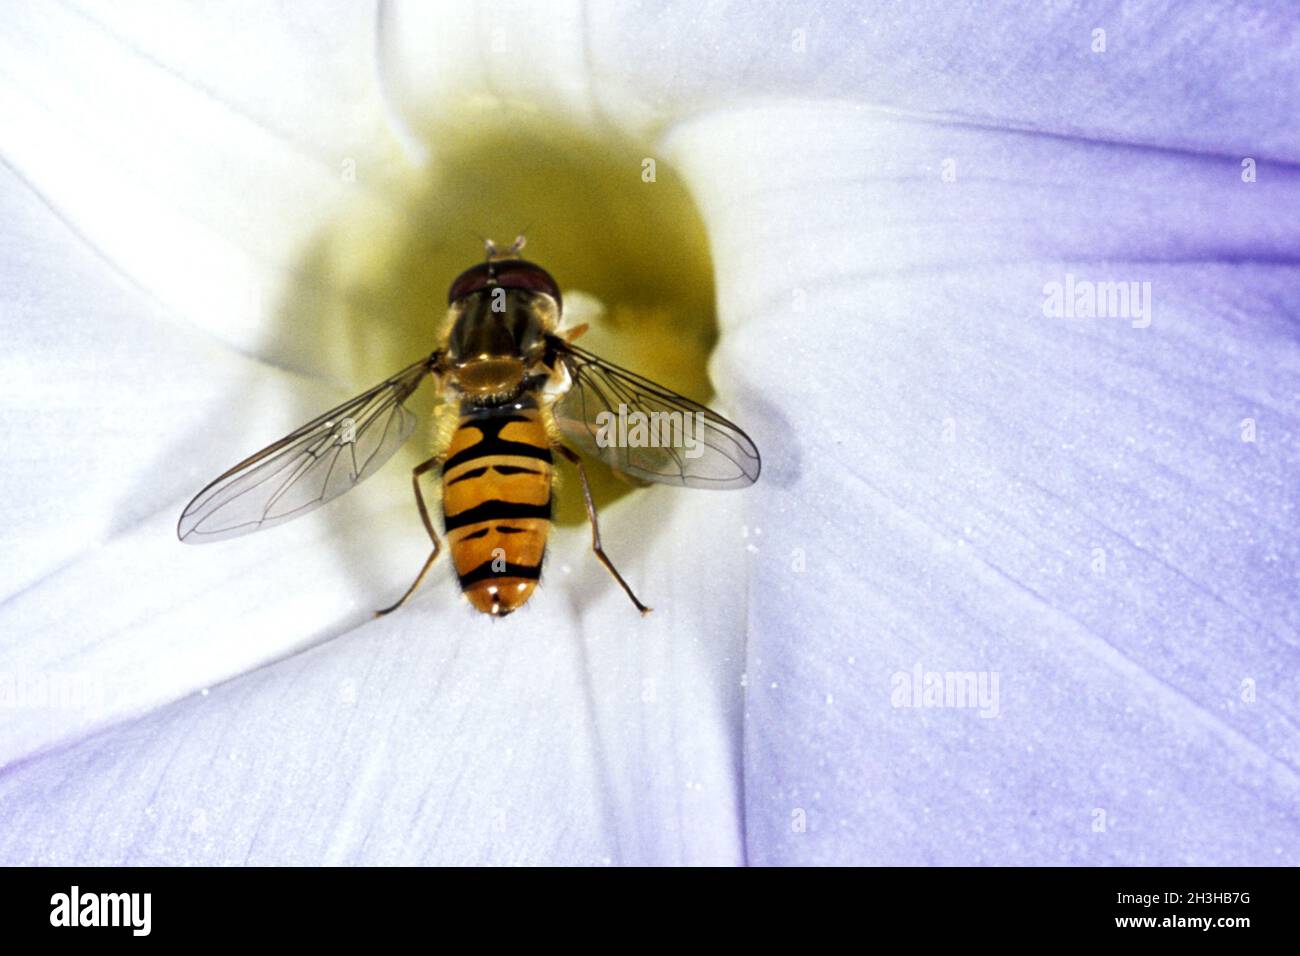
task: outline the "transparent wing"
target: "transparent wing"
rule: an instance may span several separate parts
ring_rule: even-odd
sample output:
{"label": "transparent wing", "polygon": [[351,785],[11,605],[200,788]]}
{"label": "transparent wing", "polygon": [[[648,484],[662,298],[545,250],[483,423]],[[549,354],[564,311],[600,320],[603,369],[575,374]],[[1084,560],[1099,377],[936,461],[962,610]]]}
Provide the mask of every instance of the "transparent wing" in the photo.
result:
{"label": "transparent wing", "polygon": [[759,452],[750,438],[739,427],[706,407],[632,372],[612,364],[587,351],[557,340],[556,347],[572,378],[571,389],[558,399],[552,409],[558,428],[580,451],[598,458],[626,478],[698,488],[726,489],[746,487],[758,479],[761,466]]}
{"label": "transparent wing", "polygon": [[376,472],[411,436],[417,417],[402,404],[436,366],[437,354],[410,366],[376,386],[324,414],[231,468],[204,488],[184,510],[178,524],[178,538],[189,543],[207,542],[246,534],[293,519],[346,492]]}

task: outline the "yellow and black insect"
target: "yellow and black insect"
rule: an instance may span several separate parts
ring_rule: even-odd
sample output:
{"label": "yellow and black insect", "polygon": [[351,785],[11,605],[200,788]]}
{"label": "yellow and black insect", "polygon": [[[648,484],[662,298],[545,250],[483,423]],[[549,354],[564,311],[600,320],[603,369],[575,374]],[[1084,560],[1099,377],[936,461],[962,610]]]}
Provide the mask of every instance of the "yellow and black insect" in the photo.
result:
{"label": "yellow and black insect", "polygon": [[753,484],[760,472],[760,454],[743,430],[705,407],[572,344],[586,326],[561,332],[562,296],[556,281],[542,267],[520,258],[522,236],[503,254],[488,241],[486,261],[467,269],[450,285],[448,313],[436,351],[234,466],[203,489],[183,511],[177,528],[180,540],[195,543],[234,537],[288,521],[346,492],[377,471],[412,435],[417,419],[403,404],[427,377],[434,377],[454,416],[440,434],[437,453],[413,469],[412,482],[420,515],[434,547],[411,586],[383,615],[402,605],[417,588],[442,549],[421,488],[421,477],[436,469],[441,473],[444,531],[462,590],[475,608],[500,617],[525,604],[538,584],[550,524],[554,455],[558,453],[576,465],[591,526],[593,551],[642,613],[648,612],[604,552],[581,452],[602,460],[623,478],[698,488],[739,488]]}

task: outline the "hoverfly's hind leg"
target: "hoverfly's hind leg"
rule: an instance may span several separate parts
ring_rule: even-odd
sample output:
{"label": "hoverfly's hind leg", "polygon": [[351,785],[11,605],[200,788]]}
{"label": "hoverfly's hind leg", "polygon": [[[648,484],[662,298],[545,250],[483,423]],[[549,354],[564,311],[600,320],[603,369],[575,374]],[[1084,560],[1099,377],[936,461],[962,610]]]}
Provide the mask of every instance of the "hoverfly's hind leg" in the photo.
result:
{"label": "hoverfly's hind leg", "polygon": [[597,515],[584,466],[580,456],[566,446],[556,443],[555,448],[574,465],[577,470],[581,484],[586,508],[592,531],[592,549],[599,560],[620,585],[634,605],[643,616],[649,613],[652,609],[641,602],[607,556],[602,548]]}
{"label": "hoverfly's hind leg", "polygon": [[420,484],[421,477],[430,470],[439,466],[445,457],[442,453],[416,466],[412,473],[412,483],[421,518],[433,544],[433,549],[412,584],[396,603],[374,613],[376,618],[383,616],[401,607],[412,595],[420,585],[440,553],[441,549],[440,539],[435,530],[424,499]]}

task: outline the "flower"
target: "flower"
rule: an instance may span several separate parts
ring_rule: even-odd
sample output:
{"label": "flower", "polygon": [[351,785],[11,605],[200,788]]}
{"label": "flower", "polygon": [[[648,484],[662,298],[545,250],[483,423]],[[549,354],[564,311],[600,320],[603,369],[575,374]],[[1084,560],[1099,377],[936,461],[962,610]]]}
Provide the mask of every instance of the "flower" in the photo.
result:
{"label": "flower", "polygon": [[[308,13],[218,13],[126,6],[22,10],[0,32],[5,227],[5,497],[10,504],[0,660],[10,702],[0,743],[0,859],[7,863],[801,863],[1275,863],[1295,857],[1295,569],[1295,226],[1276,211],[1295,206],[1294,33],[1282,7],[1231,18],[1199,3],[1164,11],[1040,10],[1011,17],[941,5],[826,9],[814,4],[743,13],[625,4],[536,8],[325,5]],[[473,619],[437,575],[403,613],[368,621],[424,557],[404,471],[395,465],[348,499],[280,531],[211,549],[182,550],[171,533],[178,509],[210,472],[354,390],[400,341],[359,335],[338,317],[366,309],[320,277],[368,275],[409,207],[400,174],[445,163],[433,130],[495,115],[562,119],[583,135],[647,142],[698,203],[714,265],[719,336],[710,364],[720,402],[750,429],[767,459],[761,484],[738,496],[645,489],[608,505],[601,528],[612,555],[657,611],[642,623],[589,557],[583,527],[557,531],[544,595],[506,622]],[[1047,316],[1048,288],[1086,285],[1108,316]],[[323,217],[346,208],[355,242],[318,243]]]}

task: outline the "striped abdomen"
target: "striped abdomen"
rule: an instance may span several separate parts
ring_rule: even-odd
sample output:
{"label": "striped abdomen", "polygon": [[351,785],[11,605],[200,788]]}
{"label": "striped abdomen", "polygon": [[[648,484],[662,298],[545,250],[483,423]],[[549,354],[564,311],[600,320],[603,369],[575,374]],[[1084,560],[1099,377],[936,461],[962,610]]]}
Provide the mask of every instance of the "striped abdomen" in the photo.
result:
{"label": "striped abdomen", "polygon": [[480,611],[504,616],[524,604],[532,594],[539,578],[551,516],[552,459],[547,432],[539,411],[530,401],[500,407],[464,408],[443,465],[443,504],[444,528],[460,584],[469,601]]}

